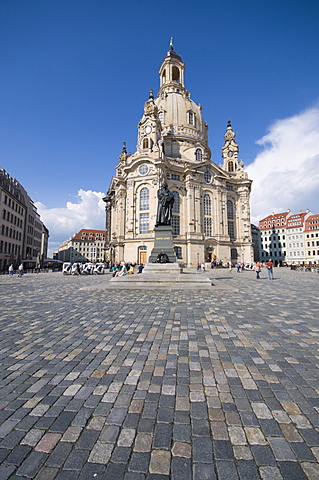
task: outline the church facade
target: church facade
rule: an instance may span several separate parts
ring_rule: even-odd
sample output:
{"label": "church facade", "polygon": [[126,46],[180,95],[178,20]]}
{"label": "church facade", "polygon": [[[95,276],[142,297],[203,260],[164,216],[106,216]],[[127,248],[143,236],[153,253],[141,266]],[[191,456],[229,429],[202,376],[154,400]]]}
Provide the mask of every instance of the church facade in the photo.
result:
{"label": "church facade", "polygon": [[211,159],[211,151],[208,145],[208,127],[203,118],[201,105],[197,105],[190,97],[184,83],[185,64],[171,44],[159,70],[160,88],[155,99],[151,89],[149,98],[144,105],[144,114],[138,125],[138,139],[135,153],[129,155],[124,144],[116,170],[105,198],[106,206],[106,259],[115,262],[147,263],[154,243],[154,228],[156,221],[157,191],[165,181],[174,196],[172,220],[174,247],[178,262],[185,266],[193,266],[200,262],[220,261],[224,262],[253,262],[253,253],[250,218],[250,194],[252,181],[248,179],[243,163],[238,157],[239,149],[230,121],[227,126],[222,149],[222,163],[218,166]]}

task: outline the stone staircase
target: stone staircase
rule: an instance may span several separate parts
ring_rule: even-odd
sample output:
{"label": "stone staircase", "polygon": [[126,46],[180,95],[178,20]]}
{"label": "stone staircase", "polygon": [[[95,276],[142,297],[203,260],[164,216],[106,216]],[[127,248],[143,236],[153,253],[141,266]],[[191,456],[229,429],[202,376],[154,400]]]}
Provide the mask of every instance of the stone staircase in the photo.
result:
{"label": "stone staircase", "polygon": [[147,263],[144,268],[142,273],[110,278],[108,286],[109,288],[134,289],[163,289],[168,290],[177,289],[182,290],[186,289],[193,290],[212,290],[214,287],[219,289],[228,289],[227,286],[219,284],[219,288],[215,281],[213,283],[207,275],[197,273],[183,272],[183,270],[178,263]]}

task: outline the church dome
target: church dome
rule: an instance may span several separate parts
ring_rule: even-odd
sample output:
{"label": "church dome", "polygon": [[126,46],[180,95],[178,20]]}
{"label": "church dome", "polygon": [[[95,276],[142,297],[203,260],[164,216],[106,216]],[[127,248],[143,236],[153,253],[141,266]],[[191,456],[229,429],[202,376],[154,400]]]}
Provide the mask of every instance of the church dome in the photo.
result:
{"label": "church dome", "polygon": [[186,95],[177,88],[175,90],[162,93],[155,101],[161,123],[163,135],[167,135],[182,136],[202,142],[207,146],[207,126],[203,118],[201,110],[201,106],[198,105]]}
{"label": "church dome", "polygon": [[151,89],[149,99],[144,105],[144,114],[139,124],[136,155],[148,153],[164,155],[168,158],[177,159],[187,162],[202,162],[210,159],[211,153],[208,144],[207,132],[208,127],[203,118],[201,105],[197,105],[191,98],[184,84],[184,77],[185,65],[180,55],[175,52],[172,45],[167,53],[159,69],[160,88],[155,100]]}

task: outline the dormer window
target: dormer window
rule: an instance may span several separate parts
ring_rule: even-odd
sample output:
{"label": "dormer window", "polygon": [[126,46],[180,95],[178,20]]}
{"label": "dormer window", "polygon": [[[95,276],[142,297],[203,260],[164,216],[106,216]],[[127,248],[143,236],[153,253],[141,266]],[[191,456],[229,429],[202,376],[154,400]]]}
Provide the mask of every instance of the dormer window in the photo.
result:
{"label": "dormer window", "polygon": [[199,148],[197,148],[195,152],[196,161],[197,161],[201,162],[202,160],[202,150]]}
{"label": "dormer window", "polygon": [[194,113],[195,112],[189,111],[188,114],[188,123],[191,125],[196,126],[196,117]]}
{"label": "dormer window", "polygon": [[228,172],[234,172],[234,163],[233,161],[229,161],[228,164]]}
{"label": "dormer window", "polygon": [[149,147],[149,140],[147,137],[143,139],[143,149],[148,149]]}
{"label": "dormer window", "polygon": [[159,119],[161,123],[164,123],[164,111],[160,111],[158,115]]}

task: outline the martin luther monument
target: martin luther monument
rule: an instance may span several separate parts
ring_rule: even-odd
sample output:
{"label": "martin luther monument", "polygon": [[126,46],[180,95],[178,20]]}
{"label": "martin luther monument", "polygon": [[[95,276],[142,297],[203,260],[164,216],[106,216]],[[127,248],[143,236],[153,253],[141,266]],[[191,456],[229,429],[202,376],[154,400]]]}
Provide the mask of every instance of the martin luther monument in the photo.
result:
{"label": "martin luther monument", "polygon": [[155,237],[154,238],[154,247],[149,258],[149,263],[176,263],[176,257],[173,245],[173,233],[171,224],[172,214],[172,210],[174,203],[174,197],[173,193],[169,191],[167,183],[164,181],[157,193],[158,202],[156,222],[154,230]]}
{"label": "martin luther monument", "polygon": [[172,210],[174,202],[174,197],[173,193],[169,191],[168,186],[165,181],[160,188],[157,193],[158,202],[156,222],[156,227],[163,225],[171,225],[172,214]]}

